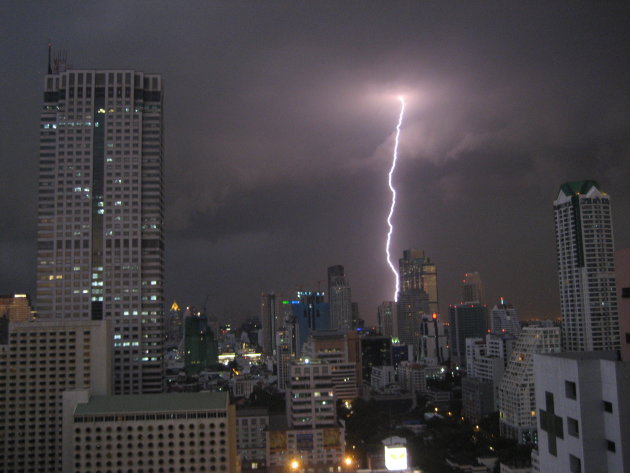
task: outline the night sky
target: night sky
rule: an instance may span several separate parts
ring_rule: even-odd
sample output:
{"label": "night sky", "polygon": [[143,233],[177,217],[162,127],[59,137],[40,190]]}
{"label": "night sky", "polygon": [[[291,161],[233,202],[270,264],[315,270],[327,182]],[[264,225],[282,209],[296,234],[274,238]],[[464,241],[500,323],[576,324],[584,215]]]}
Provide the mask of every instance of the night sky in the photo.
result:
{"label": "night sky", "polygon": [[630,2],[523,2],[269,1],[8,2],[0,15],[1,112],[0,117],[0,293],[27,292],[35,296],[36,215],[39,123],[48,41],[66,53],[75,68],[126,68],[162,73],[164,80],[167,274],[167,299],[200,306],[208,296],[208,306],[223,322],[258,314],[259,292],[291,293],[297,289],[325,289],[327,265],[344,264],[363,318],[374,323],[377,303],[392,298],[394,280],[384,261],[385,218],[390,204],[386,176],[390,163],[399,104],[395,97],[402,92],[409,102],[401,134],[400,160],[395,178],[399,191],[393,250],[397,258],[405,248],[424,249],[438,266],[441,311],[459,300],[463,272],[480,271],[491,301],[501,295],[516,305],[524,318],[559,316],[552,203],[562,181],[594,179],[612,196],[616,248],[630,248]]}

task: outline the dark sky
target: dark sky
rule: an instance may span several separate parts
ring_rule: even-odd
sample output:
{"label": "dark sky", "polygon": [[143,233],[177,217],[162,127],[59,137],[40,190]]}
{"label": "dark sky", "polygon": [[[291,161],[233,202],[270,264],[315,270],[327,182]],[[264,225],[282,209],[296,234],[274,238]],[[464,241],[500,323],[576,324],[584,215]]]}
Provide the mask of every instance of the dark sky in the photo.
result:
{"label": "dark sky", "polygon": [[67,51],[72,64],[79,68],[128,68],[162,73],[165,81],[165,163],[167,215],[167,298],[201,306],[208,295],[210,308],[223,320],[257,314],[260,290],[284,293],[325,286],[327,265],[344,264],[362,315],[371,324],[379,302],[392,297],[393,279],[384,261],[385,219],[389,204],[386,176],[390,163],[400,92],[410,98],[401,136],[400,160],[395,180],[400,191],[393,248],[396,257],[406,248],[424,249],[438,265],[441,308],[460,299],[460,280],[465,271],[480,271],[491,300],[501,295],[516,304],[523,317],[547,317],[559,315],[552,204],[562,181],[594,178],[613,199],[616,248],[630,247],[630,4],[626,2],[529,2],[269,1],[9,2],[0,16],[1,112],[0,117],[0,293],[34,292],[39,117],[48,41]]}

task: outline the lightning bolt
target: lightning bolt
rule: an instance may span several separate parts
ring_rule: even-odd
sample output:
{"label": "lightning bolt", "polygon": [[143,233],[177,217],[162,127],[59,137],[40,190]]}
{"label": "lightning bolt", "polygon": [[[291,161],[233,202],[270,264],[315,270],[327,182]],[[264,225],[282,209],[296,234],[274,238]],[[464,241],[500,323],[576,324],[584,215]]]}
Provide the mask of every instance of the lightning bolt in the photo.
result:
{"label": "lightning bolt", "polygon": [[396,128],[396,132],[395,143],[392,160],[392,164],[388,176],[388,184],[392,195],[391,204],[387,220],[389,230],[387,234],[386,247],[386,256],[388,264],[395,277],[396,284],[394,296],[394,301],[397,301],[397,298],[400,287],[400,280],[398,271],[391,260],[390,247],[391,239],[394,228],[391,220],[395,210],[396,202],[396,191],[393,185],[393,174],[396,167],[398,156],[398,150],[400,133],[405,107],[404,97],[398,97],[401,107],[398,122]]}

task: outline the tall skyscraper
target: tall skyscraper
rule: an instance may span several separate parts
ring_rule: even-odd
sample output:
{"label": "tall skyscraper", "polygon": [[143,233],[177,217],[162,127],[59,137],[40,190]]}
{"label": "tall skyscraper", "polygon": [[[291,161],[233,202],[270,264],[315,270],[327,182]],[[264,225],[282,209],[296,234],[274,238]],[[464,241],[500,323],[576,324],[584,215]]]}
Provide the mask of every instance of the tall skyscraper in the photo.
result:
{"label": "tall skyscraper", "polygon": [[504,299],[501,296],[499,303],[494,305],[490,313],[490,328],[493,333],[509,333],[516,336],[520,333],[520,323],[518,313],[512,304],[506,303]]}
{"label": "tall skyscraper", "polygon": [[554,209],[563,335],[563,349],[570,351],[619,350],[620,344],[614,261],[614,248],[610,198],[606,193],[602,192],[595,181],[579,181],[562,184],[557,198],[554,202]]}
{"label": "tall skyscraper", "polygon": [[353,323],[351,293],[351,289],[347,278],[345,274],[344,267],[340,265],[336,265],[328,268],[328,293],[330,308],[330,324],[332,329],[347,330],[351,330]]}
{"label": "tall skyscraper", "polygon": [[470,303],[468,304],[458,304],[449,306],[449,330],[451,357],[451,361],[454,365],[465,366],[466,360],[466,338],[483,338],[487,332],[487,312],[486,307],[476,303]]}
{"label": "tall skyscraper", "polygon": [[400,289],[398,295],[397,314],[398,336],[403,343],[414,345],[418,352],[421,333],[421,323],[424,316],[430,317],[434,314],[439,314],[437,287],[437,270],[435,265],[423,251],[410,249],[403,252],[403,258],[399,259]]}
{"label": "tall skyscraper", "polygon": [[41,115],[37,271],[37,305],[40,317],[67,320],[113,320],[114,393],[140,393],[161,392],[163,388],[163,292],[164,264],[162,146],[162,80],[160,75],[131,70],[69,70],[58,60],[45,77],[43,109]]}
{"label": "tall skyscraper", "polygon": [[475,302],[482,305],[485,304],[485,292],[483,283],[478,272],[465,273],[462,283],[462,302]]}
{"label": "tall skyscraper", "polygon": [[262,293],[260,302],[262,333],[262,338],[261,342],[264,355],[265,354],[271,356],[273,355],[275,347],[275,332],[279,329],[278,324],[279,320],[278,313],[278,308],[276,300],[276,295],[272,293]]}

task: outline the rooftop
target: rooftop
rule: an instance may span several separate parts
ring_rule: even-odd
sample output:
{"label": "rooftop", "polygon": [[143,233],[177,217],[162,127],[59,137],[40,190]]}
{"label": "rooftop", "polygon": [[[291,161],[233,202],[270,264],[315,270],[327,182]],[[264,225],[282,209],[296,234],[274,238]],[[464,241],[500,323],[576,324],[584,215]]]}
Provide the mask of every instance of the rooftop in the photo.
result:
{"label": "rooftop", "polygon": [[596,181],[592,180],[586,180],[582,181],[575,181],[563,183],[560,188],[560,189],[565,195],[570,196],[576,195],[585,194],[593,187],[599,189],[599,185]]}
{"label": "rooftop", "polygon": [[87,403],[78,404],[75,411],[75,415],[90,415],[109,414],[155,412],[202,411],[207,410],[225,409],[228,405],[228,394],[224,392],[201,392],[197,393],[176,393],[133,395],[99,396],[92,396]]}

